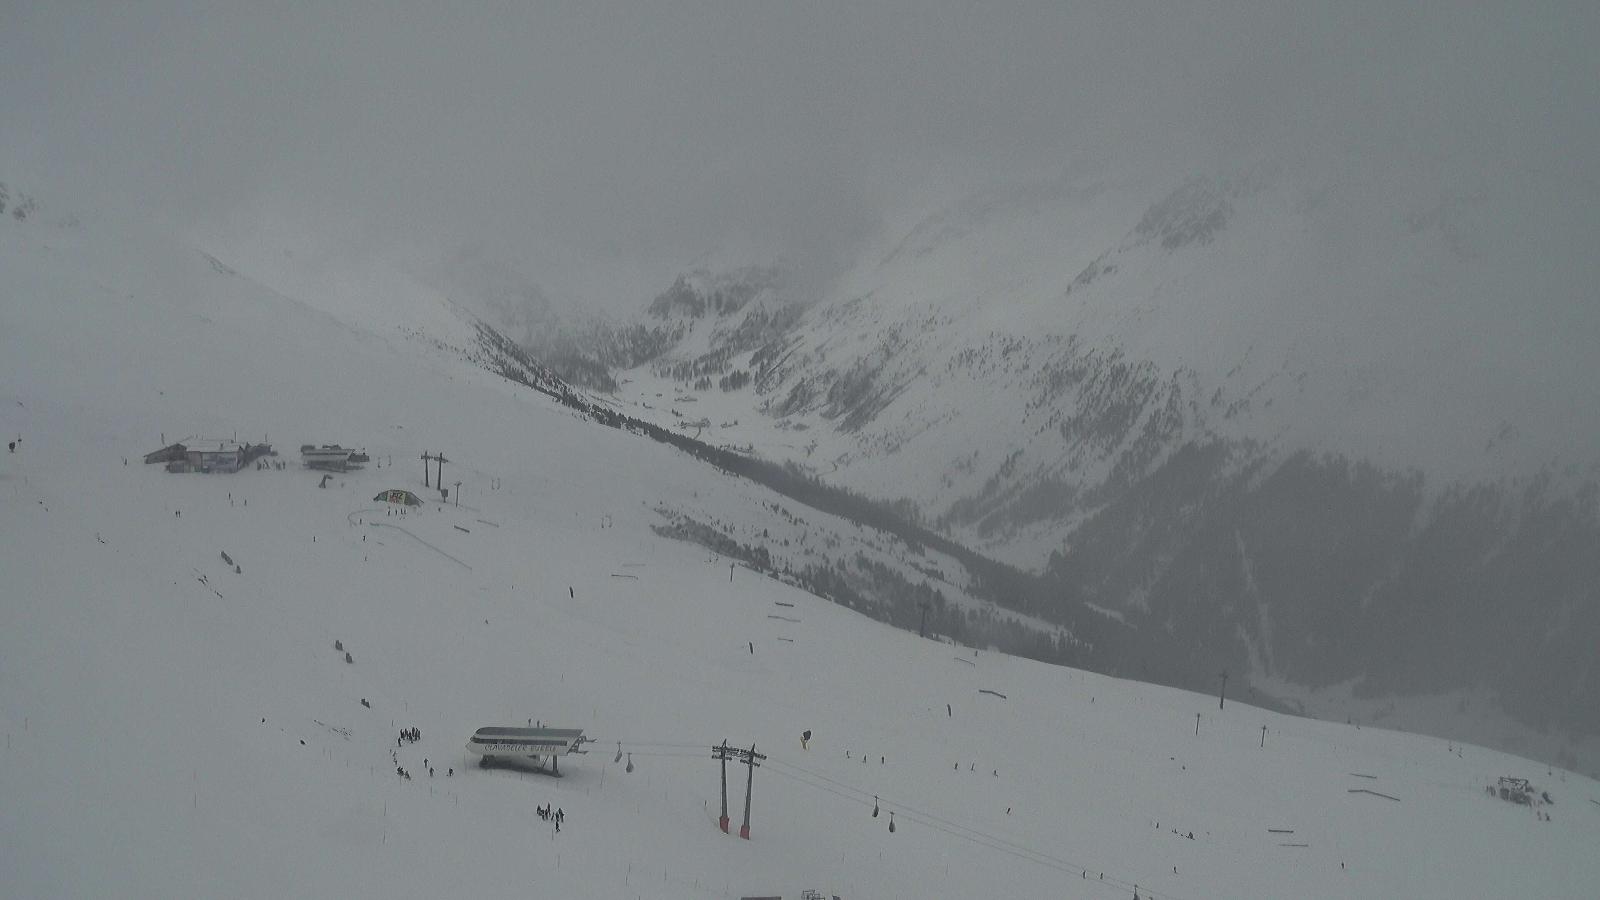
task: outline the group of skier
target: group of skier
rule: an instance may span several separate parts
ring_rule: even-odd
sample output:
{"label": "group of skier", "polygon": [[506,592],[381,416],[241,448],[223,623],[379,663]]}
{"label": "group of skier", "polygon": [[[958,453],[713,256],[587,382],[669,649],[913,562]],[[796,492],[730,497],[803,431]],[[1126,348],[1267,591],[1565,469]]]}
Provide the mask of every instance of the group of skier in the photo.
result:
{"label": "group of skier", "polygon": [[563,810],[559,807],[552,811],[550,805],[547,804],[541,807],[536,807],[536,812],[542,820],[554,822],[555,833],[559,833],[565,817]]}
{"label": "group of skier", "polygon": [[[411,780],[411,773],[399,764],[398,749],[390,749],[391,761],[395,764],[397,775],[404,780]],[[397,741],[397,747],[404,741],[415,741],[420,740],[420,730],[415,728],[402,730]],[[427,772],[430,778],[435,776],[435,768],[431,766],[429,758],[424,758],[423,767]],[[447,777],[453,777],[453,767],[448,767],[447,772]]]}

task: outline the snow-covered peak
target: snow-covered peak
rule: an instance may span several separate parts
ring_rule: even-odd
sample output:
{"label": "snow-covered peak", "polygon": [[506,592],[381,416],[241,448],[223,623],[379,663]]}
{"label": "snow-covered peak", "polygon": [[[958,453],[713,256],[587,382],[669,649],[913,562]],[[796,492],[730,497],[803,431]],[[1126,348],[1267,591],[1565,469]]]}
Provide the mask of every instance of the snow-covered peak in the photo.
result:
{"label": "snow-covered peak", "polygon": [[[1208,394],[1219,389],[1230,402],[1253,397],[1252,415],[1234,420],[1236,434],[1316,451],[1342,452],[1453,477],[1533,470],[1554,460],[1591,463],[1598,452],[1593,422],[1600,402],[1585,386],[1591,357],[1583,348],[1600,339],[1600,305],[1583,300],[1600,277],[1593,254],[1567,252],[1578,238],[1600,241],[1594,222],[1560,215],[1562,183],[1520,170],[1487,179],[1448,172],[1419,180],[1386,173],[1329,173],[1282,166],[1255,166],[1240,175],[1192,178],[1167,189],[1094,181],[1036,186],[1031,192],[983,194],[927,218],[880,256],[868,254],[825,307],[848,308],[852,326],[892,331],[939,319],[941,349],[999,332],[1032,339],[1071,338],[1087,348],[1149,362],[1165,373],[1192,372]],[[1515,448],[1498,441],[1492,455],[1483,452],[1497,434],[1519,434]]]}
{"label": "snow-covered peak", "polygon": [[712,271],[702,268],[680,275],[669,288],[650,302],[647,312],[657,318],[713,318],[730,317],[742,311],[752,303],[767,304],[780,301],[790,278],[782,266],[768,266],[750,266],[727,270]]}

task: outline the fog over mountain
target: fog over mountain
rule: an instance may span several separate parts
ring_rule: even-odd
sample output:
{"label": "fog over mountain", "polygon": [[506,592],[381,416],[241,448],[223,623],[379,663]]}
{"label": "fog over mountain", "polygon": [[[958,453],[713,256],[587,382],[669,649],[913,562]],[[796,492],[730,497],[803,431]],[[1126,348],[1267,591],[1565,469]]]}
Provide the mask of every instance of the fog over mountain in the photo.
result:
{"label": "fog over mountain", "polygon": [[445,14],[434,4],[269,5],[57,4],[0,12],[0,179],[47,200],[45,217],[95,216],[162,223],[267,287],[371,321],[408,321],[443,294],[630,412],[855,491],[1038,579],[1016,607],[1066,627],[1090,608],[1185,649],[1125,662],[1119,673],[1196,687],[1224,667],[1316,715],[1380,709],[1395,696],[1431,697],[1457,718],[1429,726],[1507,745],[1463,722],[1487,708],[1549,738],[1538,752],[1598,758],[1600,676],[1589,661],[1600,632],[1600,511],[1600,140],[1600,6],[1587,2],[1506,4],[1040,3],[979,10],[960,3],[503,5]]}
{"label": "fog over mountain", "polygon": [[1453,161],[1488,177],[1507,168],[1538,172],[1568,186],[1548,212],[1554,219],[1581,217],[1596,182],[1593,56],[1597,14],[1592,3],[1460,4],[1021,4],[981,11],[960,3],[883,3],[814,5],[703,3],[668,9],[630,4],[497,4],[446,14],[434,4],[81,4],[13,5],[0,23],[0,148],[14,182],[190,222],[203,232],[264,241],[287,230],[355,268],[369,257],[428,265],[475,245],[515,265],[560,303],[623,309],[708,253],[743,263],[783,257],[830,275],[851,264],[864,237],[918,217],[971,189],[1117,163],[1147,186],[1146,204],[1185,176],[1264,159],[1299,161],[1327,171],[1411,171]]}

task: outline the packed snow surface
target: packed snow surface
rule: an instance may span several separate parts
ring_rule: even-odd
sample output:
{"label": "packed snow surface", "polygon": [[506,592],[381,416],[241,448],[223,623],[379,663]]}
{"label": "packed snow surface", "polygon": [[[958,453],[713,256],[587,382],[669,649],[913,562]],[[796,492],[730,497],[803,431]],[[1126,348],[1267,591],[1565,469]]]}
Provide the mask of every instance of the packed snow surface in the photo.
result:
{"label": "packed snow surface", "polygon": [[[451,348],[469,328],[430,333],[429,322],[332,318],[319,298],[290,299],[177,241],[0,223],[0,432],[21,444],[0,465],[0,895],[20,897],[742,897],[1026,897],[1333,897],[1594,897],[1600,890],[1600,784],[1504,754],[1410,734],[1281,716],[1239,702],[1128,682],[917,638],[653,533],[657,506],[697,502],[733,521],[774,497],[636,435],[597,426],[544,396],[478,369]],[[477,727],[532,720],[594,737],[589,754],[562,759],[562,778],[472,767],[463,745]],[[270,439],[288,465],[228,475],[170,474],[141,460],[165,438]],[[750,841],[739,840],[747,770],[728,766],[729,835],[719,831],[719,772],[709,748],[724,740],[768,756],[754,773]],[[328,480],[299,467],[299,444],[363,446],[373,463]],[[1485,793],[1500,775],[1528,777],[1555,805],[1517,806]],[[422,452],[444,453],[451,503],[422,485]],[[385,488],[408,488],[429,502],[403,513],[371,498]],[[560,834],[534,810],[548,802],[566,813]],[[397,746],[398,731],[412,726],[422,739]]]}

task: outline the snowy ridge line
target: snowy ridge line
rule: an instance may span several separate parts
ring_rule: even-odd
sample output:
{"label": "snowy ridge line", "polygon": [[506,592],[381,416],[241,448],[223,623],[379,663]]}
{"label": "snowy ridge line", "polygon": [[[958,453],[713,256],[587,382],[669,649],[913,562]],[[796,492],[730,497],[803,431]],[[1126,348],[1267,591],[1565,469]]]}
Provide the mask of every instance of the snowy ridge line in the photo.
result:
{"label": "snowy ridge line", "polygon": [[[1091,867],[1045,853],[1015,842],[945,818],[864,790],[769,755],[768,771],[864,807],[887,806],[912,822],[991,849],[1068,874],[1075,867],[1085,874]],[[1137,882],[1114,877],[1096,878],[1095,883],[1107,885],[1126,891],[1135,889]],[[1142,887],[1139,895],[1156,900],[1182,900],[1181,896]],[[818,784],[806,778],[817,779],[828,784]]]}

